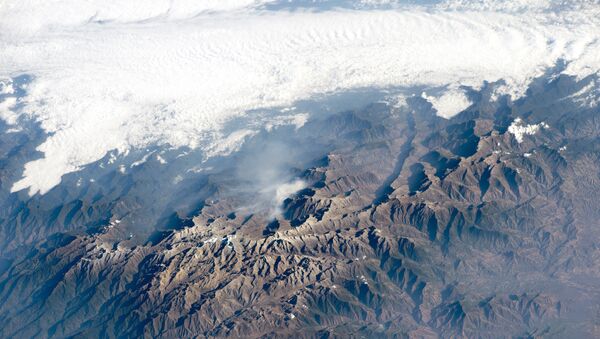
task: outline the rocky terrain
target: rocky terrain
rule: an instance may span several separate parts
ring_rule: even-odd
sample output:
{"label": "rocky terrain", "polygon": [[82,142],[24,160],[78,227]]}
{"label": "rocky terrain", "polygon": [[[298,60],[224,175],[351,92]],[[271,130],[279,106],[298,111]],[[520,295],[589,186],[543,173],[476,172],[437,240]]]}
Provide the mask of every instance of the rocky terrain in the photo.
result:
{"label": "rocky terrain", "polygon": [[[600,113],[598,105],[590,102],[586,89],[596,88],[597,79],[590,77],[580,80],[562,76],[535,82],[523,98],[514,102],[495,93],[500,84],[490,84],[470,94],[476,104],[450,120],[439,118],[425,98],[411,95],[403,105],[377,101],[360,109],[316,117],[297,130],[281,128],[253,137],[218,170],[183,180],[176,193],[142,183],[131,176],[158,170],[151,160],[126,178],[115,177],[116,169],[78,191],[56,188],[47,196],[27,200],[3,192],[4,210],[0,215],[2,254],[0,277],[0,338],[87,337],[319,337],[481,338],[504,337],[599,337],[600,331]],[[266,170],[244,168],[245,177],[234,173],[283,135],[287,139],[286,154],[298,142],[305,146],[285,160],[286,174],[305,185],[272,208],[248,181]],[[3,155],[2,178],[11,178],[18,167],[6,161],[8,155],[31,153],[14,139]],[[77,178],[65,177],[65,185],[73,184]],[[141,200],[150,190],[154,200]],[[112,183],[110,188],[102,187],[103,180]]]}

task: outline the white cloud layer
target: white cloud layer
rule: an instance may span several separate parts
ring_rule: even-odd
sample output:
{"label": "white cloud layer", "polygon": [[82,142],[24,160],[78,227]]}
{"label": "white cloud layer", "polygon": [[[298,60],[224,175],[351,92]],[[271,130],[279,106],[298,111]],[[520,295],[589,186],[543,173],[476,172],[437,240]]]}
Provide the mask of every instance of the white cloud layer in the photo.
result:
{"label": "white cloud layer", "polygon": [[509,125],[508,132],[513,134],[518,143],[523,143],[525,135],[534,135],[542,128],[550,128],[544,121],[538,124],[525,124],[521,118],[516,118],[510,126]]}
{"label": "white cloud layer", "polygon": [[449,119],[467,108],[472,104],[463,91],[459,89],[448,89],[438,96],[430,96],[425,93],[422,93],[422,97],[430,102],[435,110],[439,116]]}
{"label": "white cloud layer", "polygon": [[[562,59],[568,63],[567,73],[582,76],[599,71],[600,9],[591,2],[578,2],[562,11],[555,1],[537,1],[534,7],[503,8],[503,2],[485,1],[446,1],[436,7],[403,6],[384,10],[331,9],[322,11],[269,11],[260,6],[278,1],[240,0],[183,1],[151,0],[45,0],[6,0],[0,3],[0,80],[28,73],[33,77],[24,97],[3,104],[1,117],[13,124],[22,116],[38,121],[49,136],[38,148],[45,156],[26,164],[23,179],[14,184],[13,191],[29,189],[30,194],[44,193],[59,183],[63,175],[101,158],[110,150],[122,151],[151,144],[198,147],[218,151],[214,143],[224,122],[245,114],[248,110],[290,105],[295,101],[321,94],[358,88],[425,85],[457,88],[461,85],[478,86],[484,81],[505,79],[513,93],[518,93],[533,78]],[[454,90],[436,100],[454,110],[467,102]],[[236,149],[228,144],[223,149]]]}

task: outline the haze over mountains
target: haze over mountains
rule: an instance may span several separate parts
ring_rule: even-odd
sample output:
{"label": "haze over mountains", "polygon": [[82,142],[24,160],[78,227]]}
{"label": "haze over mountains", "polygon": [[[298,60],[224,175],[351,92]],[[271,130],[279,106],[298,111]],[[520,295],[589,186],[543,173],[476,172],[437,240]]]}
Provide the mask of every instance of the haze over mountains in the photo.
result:
{"label": "haze over mountains", "polygon": [[0,8],[0,337],[402,337],[597,337],[600,333],[599,201],[600,163],[599,133],[600,5],[597,1],[241,1],[54,1],[5,1]]}

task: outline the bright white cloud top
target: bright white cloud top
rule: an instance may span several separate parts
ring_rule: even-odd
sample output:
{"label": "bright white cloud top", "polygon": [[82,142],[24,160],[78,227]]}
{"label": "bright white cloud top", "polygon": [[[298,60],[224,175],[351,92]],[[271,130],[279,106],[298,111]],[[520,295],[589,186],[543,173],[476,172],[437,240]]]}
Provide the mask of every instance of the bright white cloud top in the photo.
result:
{"label": "bright white cloud top", "polygon": [[441,115],[449,116],[469,103],[457,88],[462,85],[478,87],[485,81],[506,80],[509,92],[519,94],[532,79],[563,60],[568,64],[565,73],[582,76],[597,72],[600,68],[600,4],[587,1],[556,5],[553,1],[518,2],[512,7],[492,1],[456,1],[430,7],[408,6],[388,6],[394,1],[358,1],[366,10],[331,8],[324,10],[267,10],[263,5],[277,2],[244,0],[186,1],[138,0],[134,1],[58,0],[50,1],[6,0],[0,3],[0,79],[5,78],[3,88],[11,88],[10,79],[24,73],[33,77],[24,96],[15,101],[7,95],[0,107],[0,117],[12,125],[25,118],[39,122],[49,136],[37,149],[45,155],[26,164],[23,178],[14,184],[13,191],[28,189],[30,194],[43,193],[60,183],[61,177],[103,157],[107,152],[115,149],[120,152],[153,144],[213,148],[223,122],[247,114],[248,110],[292,105],[295,101],[318,95],[365,87],[448,86],[449,93],[434,100],[434,106],[445,107]]}

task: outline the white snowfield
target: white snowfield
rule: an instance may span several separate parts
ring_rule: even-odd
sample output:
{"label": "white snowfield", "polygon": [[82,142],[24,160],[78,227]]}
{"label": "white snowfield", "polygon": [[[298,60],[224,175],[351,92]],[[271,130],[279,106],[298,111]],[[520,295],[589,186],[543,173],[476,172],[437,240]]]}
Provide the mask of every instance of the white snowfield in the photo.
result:
{"label": "white snowfield", "polygon": [[[460,86],[480,87],[484,81],[506,80],[506,93],[518,97],[530,81],[561,60],[567,63],[565,73],[582,77],[600,70],[600,4],[596,1],[515,1],[449,1],[427,7],[403,4],[398,1],[336,1],[344,8],[310,9],[268,9],[264,4],[277,5],[277,1],[227,0],[180,1],[154,0],[5,0],[0,3],[0,81],[3,94],[0,105],[0,118],[17,127],[22,118],[37,121],[50,136],[37,148],[44,156],[26,163],[22,180],[13,184],[12,191],[28,189],[30,194],[43,194],[61,182],[61,177],[101,158],[112,149],[121,152],[150,145],[186,146],[216,150],[220,140],[233,140],[220,131],[224,123],[243,115],[251,118],[249,110],[291,106],[295,101],[357,88],[385,88],[421,85],[449,88],[437,98],[426,95],[441,115],[450,117],[470,104]],[[32,76],[23,96],[16,98],[13,79],[22,74]]]}

